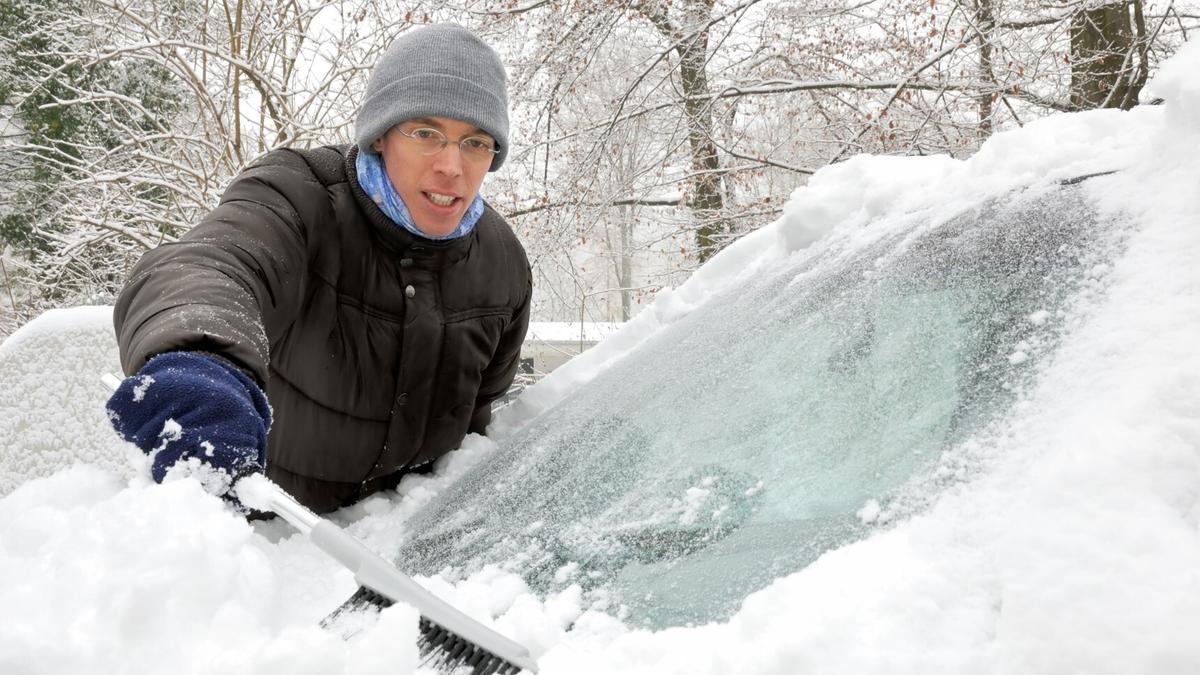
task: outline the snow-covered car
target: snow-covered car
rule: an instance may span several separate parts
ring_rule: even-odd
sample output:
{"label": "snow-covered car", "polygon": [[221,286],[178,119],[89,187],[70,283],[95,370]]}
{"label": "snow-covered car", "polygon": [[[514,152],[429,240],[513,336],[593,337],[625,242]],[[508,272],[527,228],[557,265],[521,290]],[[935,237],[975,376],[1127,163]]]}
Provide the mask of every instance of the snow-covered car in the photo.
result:
{"label": "snow-covered car", "polygon": [[[333,518],[458,607],[531,648],[543,674],[732,673],[1192,672],[1200,654],[1200,288],[1200,47],[1190,43],[1151,83],[1162,105],[1054,116],[993,137],[972,157],[859,157],[821,170],[793,196],[780,220],[736,242],[610,337],[545,378],[498,414],[489,439],[472,436],[428,476],[418,476]],[[97,375],[116,366],[106,309],[56,311],[0,344],[0,609],[0,672],[418,672],[416,612],[397,604],[345,639],[317,623],[355,590],[353,578],[277,522],[249,524],[186,479],[158,485],[128,467],[101,413]],[[90,464],[61,470],[68,458]]]}

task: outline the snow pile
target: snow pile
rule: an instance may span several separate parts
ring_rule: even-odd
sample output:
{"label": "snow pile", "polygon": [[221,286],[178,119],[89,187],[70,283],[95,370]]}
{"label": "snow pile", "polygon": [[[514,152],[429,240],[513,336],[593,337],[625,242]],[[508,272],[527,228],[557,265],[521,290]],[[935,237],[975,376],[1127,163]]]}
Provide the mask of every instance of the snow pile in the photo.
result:
{"label": "snow pile", "polygon": [[358,673],[412,672],[416,665],[416,611],[403,606],[385,610],[374,630],[348,642],[318,626],[323,606],[335,605],[355,587],[333,564],[299,549],[307,545],[290,541],[273,544],[190,481],[176,481],[160,486],[138,482],[131,486],[94,467],[79,466],[25,486],[0,502],[0,571],[8,580],[0,594],[5,620],[0,632],[0,671],[7,673],[225,672]]}
{"label": "snow pile", "polygon": [[125,461],[126,446],[113,433],[95,434],[107,424],[102,404],[106,396],[99,377],[106,372],[120,372],[116,345],[112,335],[112,314],[110,306],[53,310],[42,315],[0,344],[0,497],[26,481],[80,461],[99,465],[114,471],[132,473],[131,466]]}
{"label": "snow pile", "polygon": [[[1025,184],[1118,170],[1083,184],[1100,207],[1131,223],[1126,255],[1102,271],[1108,295],[1068,335],[1011,422],[991,443],[987,470],[948,493],[920,515],[839,551],[749,597],[737,615],[723,623],[653,632],[631,630],[607,615],[583,607],[578,592],[538,599],[514,576],[490,569],[453,586],[438,578],[423,581],[457,605],[532,648],[545,675],[666,673],[788,675],[798,672],[1192,673],[1200,655],[1200,359],[1200,118],[1200,45],[1190,44],[1164,68],[1151,89],[1166,105],[1053,117],[995,138],[971,160],[859,158],[820,172],[796,194],[780,221],[731,247],[617,333],[532,388],[503,416],[509,428],[520,424],[712,295],[786,257],[843,251]],[[27,482],[0,500],[0,673],[194,672],[421,673],[415,661],[416,614],[397,606],[346,642],[315,625],[355,588],[349,575],[280,523],[246,524],[189,480],[157,485],[100,461]],[[73,393],[72,370],[86,389],[111,348],[101,337],[77,362],[52,335],[105,330],[100,310],[75,310],[28,327],[0,345],[3,471],[46,472],[48,467],[10,469],[66,446],[112,458],[112,436],[98,407],[104,392]],[[472,437],[431,476],[409,476],[396,494],[375,497],[335,516],[371,547],[385,551],[402,535],[405,517],[494,448],[491,440]],[[96,414],[82,422],[71,405],[91,395]]]}

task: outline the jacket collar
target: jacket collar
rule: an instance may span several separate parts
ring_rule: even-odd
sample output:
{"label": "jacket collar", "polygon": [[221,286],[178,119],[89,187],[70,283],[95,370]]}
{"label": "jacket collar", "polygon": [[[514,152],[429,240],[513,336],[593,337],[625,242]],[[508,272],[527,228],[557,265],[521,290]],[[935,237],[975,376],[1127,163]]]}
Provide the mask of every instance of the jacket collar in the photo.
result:
{"label": "jacket collar", "polygon": [[479,226],[463,237],[441,241],[429,239],[413,234],[391,220],[366,193],[359,183],[356,169],[357,145],[351,145],[345,156],[344,166],[350,188],[361,210],[384,246],[400,258],[411,258],[415,267],[439,269],[452,265],[465,257],[476,244]]}

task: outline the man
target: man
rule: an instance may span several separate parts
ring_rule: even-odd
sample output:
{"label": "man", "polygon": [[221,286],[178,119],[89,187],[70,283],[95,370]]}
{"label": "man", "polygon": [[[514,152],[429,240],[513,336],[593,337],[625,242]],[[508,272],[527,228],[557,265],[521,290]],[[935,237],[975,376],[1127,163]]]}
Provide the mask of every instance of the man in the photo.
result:
{"label": "man", "polygon": [[421,468],[459,445],[468,432],[483,432],[490,419],[490,404],[509,389],[530,316],[531,276],[525,252],[508,225],[477,194],[487,172],[501,168],[509,149],[505,72],[496,53],[466,29],[453,25],[435,25],[409,31],[392,45],[373,70],[356,124],[356,146],[268,152],[233,180],[215,210],[176,243],[160,246],[141,258],[116,303],[114,319],[126,379],[107,405],[116,431],[149,454],[155,480],[180,472],[198,476],[213,493],[226,495],[234,479],[260,470],[314,511],[330,511],[397,484],[404,473]]}

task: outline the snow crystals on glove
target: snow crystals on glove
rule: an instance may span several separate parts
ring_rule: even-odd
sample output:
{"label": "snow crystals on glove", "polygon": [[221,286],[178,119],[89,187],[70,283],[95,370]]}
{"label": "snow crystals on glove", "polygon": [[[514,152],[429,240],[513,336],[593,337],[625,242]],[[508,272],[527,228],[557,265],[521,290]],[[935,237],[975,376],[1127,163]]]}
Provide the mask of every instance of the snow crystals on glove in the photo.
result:
{"label": "snow crystals on glove", "polygon": [[155,381],[153,377],[146,374],[139,379],[139,384],[134,387],[132,391],[132,402],[141,402],[144,398],[146,393],[149,388]]}
{"label": "snow crystals on glove", "polygon": [[163,440],[151,453],[152,456],[163,450],[172,442],[182,439],[183,428],[174,418],[169,418],[164,422],[163,427],[157,436]]}
{"label": "snow crystals on glove", "polygon": [[222,496],[228,493],[233,483],[233,476],[224,469],[215,467],[203,461],[197,457],[188,457],[178,461],[166,470],[163,483],[190,478],[199,481],[206,492],[215,496]]}

